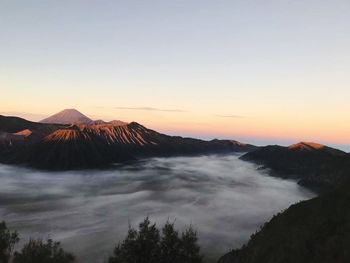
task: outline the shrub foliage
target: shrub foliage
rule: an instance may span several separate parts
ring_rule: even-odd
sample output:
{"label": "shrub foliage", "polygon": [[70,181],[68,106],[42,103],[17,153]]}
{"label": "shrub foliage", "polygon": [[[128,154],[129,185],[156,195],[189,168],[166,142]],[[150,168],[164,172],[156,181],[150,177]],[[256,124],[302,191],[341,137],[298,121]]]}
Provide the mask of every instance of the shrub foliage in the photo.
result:
{"label": "shrub foliage", "polygon": [[167,222],[164,226],[161,231],[157,228],[155,223],[152,224],[148,217],[144,221],[139,224],[138,230],[131,227],[129,229],[126,238],[118,245],[116,247],[113,254],[109,259],[108,263],[202,263],[202,257],[200,253],[200,248],[197,243],[197,233],[190,225],[180,236],[174,227],[174,223]]}

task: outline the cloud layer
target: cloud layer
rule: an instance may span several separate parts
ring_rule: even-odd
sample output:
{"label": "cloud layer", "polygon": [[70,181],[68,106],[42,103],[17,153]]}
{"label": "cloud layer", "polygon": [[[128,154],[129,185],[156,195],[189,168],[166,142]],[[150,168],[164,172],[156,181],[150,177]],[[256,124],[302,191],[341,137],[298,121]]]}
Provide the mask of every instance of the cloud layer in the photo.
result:
{"label": "cloud layer", "polygon": [[216,114],[215,116],[223,118],[246,118],[246,116],[238,115],[224,115]]}
{"label": "cloud layer", "polygon": [[146,111],[150,111],[167,112],[181,113],[188,112],[187,110],[177,109],[163,109],[151,107],[114,107],[115,109],[126,110]]}
{"label": "cloud layer", "polygon": [[176,226],[180,229],[192,223],[199,233],[199,241],[206,256],[218,257],[233,247],[240,247],[258,227],[276,213],[297,201],[311,197],[311,193],[305,190],[293,182],[270,177],[257,170],[254,165],[239,160],[237,156],[203,156],[196,157],[156,158],[126,166],[122,166],[110,171],[68,172],[47,173],[0,165],[0,218],[7,221],[11,227],[20,231],[22,240],[26,241],[30,237],[45,237],[49,234],[53,238],[62,241],[65,248],[72,251],[78,256],[79,262],[90,263],[103,262],[103,256],[107,257],[112,252],[113,248],[126,234],[129,220],[134,227],[146,216],[162,225],[167,219],[176,220]]}

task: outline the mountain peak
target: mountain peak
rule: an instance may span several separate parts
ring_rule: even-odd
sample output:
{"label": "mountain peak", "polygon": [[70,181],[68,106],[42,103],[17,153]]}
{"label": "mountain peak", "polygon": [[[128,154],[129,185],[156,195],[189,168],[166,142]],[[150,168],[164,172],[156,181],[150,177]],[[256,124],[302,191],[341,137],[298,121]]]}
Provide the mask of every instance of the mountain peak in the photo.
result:
{"label": "mountain peak", "polygon": [[325,146],[325,145],[320,144],[312,142],[300,142],[289,146],[288,148],[291,149],[295,149],[312,150],[320,150],[326,147]]}
{"label": "mountain peak", "polygon": [[42,123],[67,124],[89,124],[93,122],[92,120],[77,110],[75,109],[65,109],[51,116],[40,121]]}
{"label": "mountain peak", "polygon": [[73,108],[67,108],[69,109],[65,109],[60,112],[74,112],[82,114],[83,113],[80,113],[77,109]]}
{"label": "mountain peak", "polygon": [[291,145],[287,148],[290,150],[296,150],[307,151],[311,152],[314,151],[335,155],[341,156],[346,154],[346,153],[340,150],[324,145],[312,142],[299,142],[299,143]]}

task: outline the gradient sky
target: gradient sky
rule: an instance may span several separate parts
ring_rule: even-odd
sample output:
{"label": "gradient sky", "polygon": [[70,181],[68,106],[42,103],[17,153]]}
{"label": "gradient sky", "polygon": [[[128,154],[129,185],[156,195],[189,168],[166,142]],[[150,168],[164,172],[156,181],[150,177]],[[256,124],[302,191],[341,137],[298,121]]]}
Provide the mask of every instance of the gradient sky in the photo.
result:
{"label": "gradient sky", "polygon": [[68,0],[53,1],[47,0],[0,0],[0,113],[24,116],[34,121],[66,108],[75,108],[94,118],[134,120],[154,129],[167,133],[206,138],[231,138],[257,143],[288,143],[303,140],[327,143],[349,149],[350,137],[350,1],[298,0],[273,1],[175,0],[142,1]]}

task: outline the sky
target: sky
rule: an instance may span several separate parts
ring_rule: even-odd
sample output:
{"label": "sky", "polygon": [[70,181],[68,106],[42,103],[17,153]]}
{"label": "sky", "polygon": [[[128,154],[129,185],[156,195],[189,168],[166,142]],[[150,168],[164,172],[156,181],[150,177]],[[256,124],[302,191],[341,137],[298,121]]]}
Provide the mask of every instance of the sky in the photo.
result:
{"label": "sky", "polygon": [[315,141],[341,147],[350,151],[350,48],[350,1],[298,0],[273,1],[227,0],[174,0],[170,1],[100,0],[50,0],[0,0],[0,114],[17,115],[33,120],[38,120],[66,108],[75,108],[95,119],[137,121],[149,127],[165,133],[210,139],[215,138],[231,138],[258,144],[287,144],[299,141]]}

